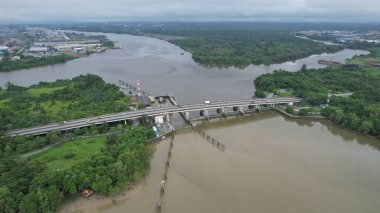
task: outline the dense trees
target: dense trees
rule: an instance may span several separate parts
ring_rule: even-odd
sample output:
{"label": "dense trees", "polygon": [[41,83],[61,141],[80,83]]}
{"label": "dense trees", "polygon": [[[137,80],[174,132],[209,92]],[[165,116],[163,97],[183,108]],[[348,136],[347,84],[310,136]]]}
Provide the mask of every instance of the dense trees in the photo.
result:
{"label": "dense trees", "polygon": [[269,64],[286,62],[325,52],[335,52],[344,49],[344,46],[330,45],[326,45],[322,43],[295,37],[294,32],[310,26],[297,26],[290,24],[246,23],[166,23],[161,26],[152,25],[148,23],[135,25],[130,23],[127,25],[120,23],[99,23],[97,24],[90,24],[63,26],[61,28],[81,30],[84,31],[96,31],[118,33],[123,33],[161,37],[191,53],[194,60],[195,61],[205,66],[228,67],[233,66],[243,68],[251,64]]}
{"label": "dense trees", "polygon": [[9,71],[20,69],[30,68],[35,67],[46,65],[50,65],[54,64],[61,63],[74,59],[75,57],[65,54],[60,54],[60,55],[37,58],[32,56],[27,56],[23,57],[19,60],[11,60],[11,58],[7,57],[0,61],[0,72]]}
{"label": "dense trees", "polygon": [[[51,83],[40,82],[39,84],[26,88],[8,84],[7,89],[0,89],[0,131],[3,131],[12,129],[29,127],[54,122],[91,116],[96,115],[123,111],[128,110],[127,106],[129,102],[127,97],[121,92],[117,86],[111,84],[107,84],[98,76],[88,74],[85,76],[80,76],[70,80],[61,80]],[[101,131],[105,131],[109,128],[105,126]]]}
{"label": "dense trees", "polygon": [[[193,59],[200,64],[211,66],[227,66],[244,67],[250,64],[267,64],[280,63],[305,57],[313,54],[317,54],[325,52],[335,52],[344,48],[332,45],[331,46],[296,37],[290,33],[286,32],[272,31],[253,31],[249,30],[241,31],[232,31],[224,30],[214,31],[207,30],[203,31],[190,33],[190,37],[168,40],[193,54]],[[188,32],[175,32],[177,35],[188,36]]]}
{"label": "dense trees", "polygon": [[[6,89],[0,89],[0,136],[6,131],[13,129],[23,128],[71,119],[73,119],[128,110],[129,99],[114,85],[107,84],[99,77],[94,75],[78,76],[71,80],[61,80],[51,83],[41,82],[37,85],[26,88],[18,86],[8,83]],[[0,141],[0,156],[13,154],[14,152],[21,153],[58,141],[63,140],[58,132],[51,132],[46,137],[26,138],[21,137],[9,138],[2,138]],[[74,134],[78,135],[86,133],[104,133],[109,131],[110,127],[107,123],[97,126],[75,130]]]}
{"label": "dense trees", "polygon": [[0,143],[0,158],[7,156],[13,155],[15,153],[22,153],[48,145],[48,144],[61,142],[68,139],[63,137],[59,137],[62,135],[58,132],[50,132],[44,137],[27,137],[29,138],[21,137],[5,137],[1,138]]}
{"label": "dense trees", "polygon": [[[353,129],[380,137],[380,86],[380,77],[369,75],[360,68],[342,68],[327,68],[319,70],[304,70],[296,72],[276,71],[272,74],[264,74],[255,79],[254,83],[258,91],[275,92],[279,89],[285,89],[292,90],[294,95],[304,98],[307,104],[314,105],[326,104],[327,97],[330,89],[332,94],[345,93],[353,93],[350,97],[331,96],[329,107],[324,108],[321,113],[326,116],[334,122],[345,127]],[[307,114],[304,110],[302,113]]]}
{"label": "dense trees", "polygon": [[112,140],[112,142],[107,142],[105,149],[86,160],[75,164],[72,168],[64,170],[61,169],[47,170],[44,162],[32,160],[7,160],[3,158],[0,162],[0,208],[6,212],[52,212],[57,209],[63,198],[72,195],[76,194],[86,187],[92,188],[95,192],[107,195],[119,191],[120,189],[144,176],[149,163],[150,150],[143,143],[152,137],[154,133],[150,130],[142,128],[135,128],[126,133],[121,134],[117,136],[111,136],[106,140]]}
{"label": "dense trees", "polygon": [[109,40],[106,40],[102,42],[102,46],[105,47],[114,47],[114,42],[113,42]]}

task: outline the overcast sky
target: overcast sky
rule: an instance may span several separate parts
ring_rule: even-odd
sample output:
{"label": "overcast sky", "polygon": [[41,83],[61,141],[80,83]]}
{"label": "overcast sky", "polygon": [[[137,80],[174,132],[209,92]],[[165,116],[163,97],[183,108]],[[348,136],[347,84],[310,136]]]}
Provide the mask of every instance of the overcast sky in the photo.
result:
{"label": "overcast sky", "polygon": [[299,21],[332,22],[380,22],[380,0],[0,0],[0,22],[37,21],[48,21],[52,20],[63,21],[91,21],[106,20],[129,21],[144,20],[173,21],[177,20],[188,21],[221,21],[232,20],[236,21],[240,20],[245,21],[249,20],[256,21]]}

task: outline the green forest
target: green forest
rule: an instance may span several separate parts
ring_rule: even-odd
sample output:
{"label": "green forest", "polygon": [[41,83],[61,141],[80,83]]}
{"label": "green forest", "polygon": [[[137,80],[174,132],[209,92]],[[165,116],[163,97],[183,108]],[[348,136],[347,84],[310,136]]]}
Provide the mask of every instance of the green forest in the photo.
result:
{"label": "green forest", "polygon": [[[113,194],[135,182],[146,175],[146,170],[149,165],[150,149],[143,143],[153,137],[153,132],[149,129],[142,127],[137,128],[130,128],[125,132],[118,135],[111,135],[86,139],[82,139],[78,138],[59,145],[29,158],[0,158],[0,209],[4,212],[10,213],[15,212],[35,213],[44,212],[54,212],[65,199],[74,198],[79,195],[82,190],[86,188],[91,188],[95,193],[99,193],[105,195]],[[87,153],[82,150],[88,147]]]}
{"label": "green forest", "polygon": [[70,55],[64,54],[60,54],[60,55],[37,58],[32,56],[22,56],[20,60],[13,60],[9,57],[7,57],[3,58],[0,62],[0,72],[13,71],[11,70],[23,69],[41,66],[54,64],[61,63],[74,59],[75,59],[75,57]]}
{"label": "green forest", "polygon": [[251,64],[259,65],[263,64],[267,65],[275,63],[280,63],[294,60],[306,57],[315,54],[336,52],[344,48],[336,45],[327,45],[309,40],[295,37],[292,33],[288,32],[270,31],[248,31],[203,31],[195,33],[178,33],[175,35],[186,36],[184,38],[168,40],[172,43],[191,53],[194,60],[202,65],[211,66],[226,67],[233,66],[243,68]]}
{"label": "green forest", "polygon": [[73,78],[72,80],[58,80],[51,83],[41,82],[28,88],[14,85],[9,82],[4,89],[0,89],[0,133],[9,130],[29,127],[56,122],[104,114],[124,111],[128,110],[129,101],[128,97],[123,94],[116,85],[105,83],[99,76],[88,74]]}
{"label": "green forest", "polygon": [[164,23],[161,27],[154,24],[146,23],[142,24],[130,23],[127,26],[122,23],[90,23],[74,25],[66,25],[58,26],[62,29],[73,29],[81,31],[117,33],[148,36],[161,38],[170,42],[191,53],[194,61],[206,67],[233,67],[244,68],[252,64],[258,65],[263,64],[267,65],[300,59],[315,54],[338,52],[346,47],[335,45],[326,45],[322,43],[296,37],[295,32],[305,28],[309,28],[309,22],[306,26],[295,24],[243,23],[219,23],[209,22],[199,23],[185,22],[183,23]]}
{"label": "green forest", "polygon": [[365,134],[370,134],[380,138],[380,75],[374,75],[369,73],[364,69],[360,67],[356,68],[332,68],[330,67],[318,70],[314,69],[308,69],[304,68],[297,72],[288,72],[280,70],[276,71],[271,74],[264,74],[255,79],[254,83],[257,91],[256,94],[260,94],[270,92],[276,93],[278,90],[285,89],[292,92],[292,95],[304,98],[304,105],[318,106],[326,104],[327,97],[330,89],[332,94],[352,93],[352,95],[345,97],[334,95],[330,98],[330,102],[329,106],[322,109],[321,114],[325,116],[338,125],[359,131]]}
{"label": "green forest", "polygon": [[[90,188],[96,193],[106,195],[113,194],[126,187],[143,177],[149,164],[150,150],[144,143],[154,137],[153,131],[147,126],[133,127],[120,124],[110,125],[105,123],[100,125],[95,125],[85,128],[77,129],[70,133],[51,132],[44,136],[32,137],[2,137],[0,141],[0,208],[5,212],[54,212],[64,200],[77,197],[83,189]],[[0,124],[1,134],[8,130],[28,127],[60,121],[128,110],[129,100],[119,89],[116,85],[106,83],[98,76],[88,74],[76,77],[71,80],[60,80],[50,83],[44,82],[28,87],[22,87],[7,83],[6,87],[0,90]],[[43,147],[48,149],[36,154],[28,153],[24,156],[20,154]]]}

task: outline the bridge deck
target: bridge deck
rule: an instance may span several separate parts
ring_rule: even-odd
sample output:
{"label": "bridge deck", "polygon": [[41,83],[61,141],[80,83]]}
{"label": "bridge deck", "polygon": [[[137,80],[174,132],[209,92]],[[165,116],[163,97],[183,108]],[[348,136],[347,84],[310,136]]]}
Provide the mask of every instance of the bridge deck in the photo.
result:
{"label": "bridge deck", "polygon": [[249,106],[271,105],[286,104],[291,104],[300,102],[302,100],[299,98],[290,97],[292,98],[267,98],[245,99],[239,100],[223,101],[213,102],[209,104],[201,103],[182,105],[163,107],[159,108],[125,112],[103,115],[73,120],[64,122],[56,123],[35,127],[18,130],[11,131],[6,133],[7,136],[17,136],[38,135],[45,134],[52,131],[63,131],[70,130],[83,127],[105,123],[109,123],[133,119],[139,118],[143,116],[155,116],[167,113],[171,114],[175,113],[195,111],[224,108],[230,107]]}

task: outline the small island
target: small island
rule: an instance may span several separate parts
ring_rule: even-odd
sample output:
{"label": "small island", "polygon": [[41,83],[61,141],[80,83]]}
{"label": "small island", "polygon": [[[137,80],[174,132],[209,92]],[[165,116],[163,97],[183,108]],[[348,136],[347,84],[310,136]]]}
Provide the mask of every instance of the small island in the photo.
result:
{"label": "small island", "polygon": [[167,41],[178,46],[191,54],[194,61],[205,67],[235,67],[243,69],[251,64],[258,65],[262,64],[266,65],[291,61],[307,57],[315,54],[330,53],[334,53],[347,48],[342,45],[329,45],[319,42],[305,39],[297,37],[297,28],[292,28],[288,29],[274,25],[243,23],[236,24],[230,23],[217,24],[207,23],[188,23],[184,24],[170,23],[166,23],[158,25],[146,23],[142,25],[131,23],[124,25],[120,23],[108,23],[99,25],[77,25],[73,24],[68,27],[63,26],[62,28],[68,30],[72,29],[81,31],[113,33],[139,35],[157,38]]}

